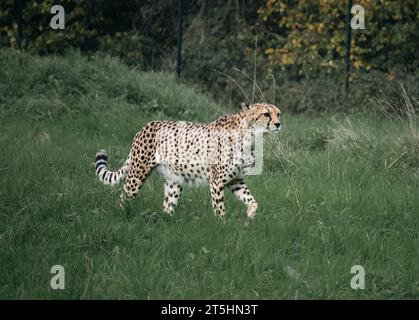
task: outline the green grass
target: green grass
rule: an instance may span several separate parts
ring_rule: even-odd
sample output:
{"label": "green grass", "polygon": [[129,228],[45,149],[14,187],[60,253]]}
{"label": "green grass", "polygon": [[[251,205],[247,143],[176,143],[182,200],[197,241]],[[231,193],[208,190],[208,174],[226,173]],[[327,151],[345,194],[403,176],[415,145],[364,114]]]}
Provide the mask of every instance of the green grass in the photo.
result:
{"label": "green grass", "polygon": [[[63,58],[36,58],[4,49],[0,54],[0,60],[7,63],[0,65],[0,129],[0,298],[83,299],[99,298],[180,299],[248,298],[252,299],[337,298],[419,298],[419,147],[418,138],[406,122],[358,115],[346,119],[329,115],[313,117],[284,115],[282,132],[265,140],[264,170],[262,175],[247,178],[247,183],[260,205],[254,223],[246,227],[245,207],[228,193],[226,197],[226,222],[213,216],[208,189],[186,187],[174,216],[170,218],[162,213],[163,186],[156,172],[149,178],[129,210],[122,210],[116,205],[121,189],[105,187],[95,178],[93,161],[97,149],[107,148],[110,158],[110,167],[116,169],[125,159],[133,137],[146,121],[164,118],[209,121],[229,111],[217,105],[195,88],[174,82],[173,76],[132,71],[109,57],[89,62],[74,52]],[[57,264],[65,266],[66,290],[50,289],[51,267]],[[365,291],[350,288],[351,267],[358,264],[364,266],[366,273]]]}

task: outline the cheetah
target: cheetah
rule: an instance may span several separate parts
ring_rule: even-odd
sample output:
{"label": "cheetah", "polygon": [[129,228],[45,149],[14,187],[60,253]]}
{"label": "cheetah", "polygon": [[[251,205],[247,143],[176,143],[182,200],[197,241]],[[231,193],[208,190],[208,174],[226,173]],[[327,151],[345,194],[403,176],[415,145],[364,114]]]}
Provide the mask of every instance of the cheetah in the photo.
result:
{"label": "cheetah", "polygon": [[275,105],[264,103],[256,103],[250,105],[242,104],[242,110],[235,114],[225,115],[210,123],[199,123],[179,121],[154,121],[147,124],[135,135],[128,158],[120,169],[114,172],[108,170],[108,160],[106,150],[100,150],[96,155],[96,174],[101,182],[112,186],[126,180],[119,204],[123,205],[136,196],[147,178],[155,167],[162,176],[164,181],[164,196],[163,209],[165,213],[172,215],[182,193],[182,187],[185,183],[194,184],[200,184],[204,183],[209,185],[214,213],[223,219],[225,213],[224,198],[224,191],[226,187],[241,201],[246,205],[248,222],[254,219],[258,204],[250,192],[243,178],[254,164],[254,132],[278,132],[281,128],[280,111]]}

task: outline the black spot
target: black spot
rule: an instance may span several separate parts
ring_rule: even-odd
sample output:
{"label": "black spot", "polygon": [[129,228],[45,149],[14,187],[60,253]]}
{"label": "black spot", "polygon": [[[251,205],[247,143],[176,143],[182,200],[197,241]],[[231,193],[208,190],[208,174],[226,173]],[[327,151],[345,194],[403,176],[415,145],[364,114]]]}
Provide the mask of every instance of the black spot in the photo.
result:
{"label": "black spot", "polygon": [[235,193],[243,188],[239,187],[236,187],[232,189],[232,192]]}

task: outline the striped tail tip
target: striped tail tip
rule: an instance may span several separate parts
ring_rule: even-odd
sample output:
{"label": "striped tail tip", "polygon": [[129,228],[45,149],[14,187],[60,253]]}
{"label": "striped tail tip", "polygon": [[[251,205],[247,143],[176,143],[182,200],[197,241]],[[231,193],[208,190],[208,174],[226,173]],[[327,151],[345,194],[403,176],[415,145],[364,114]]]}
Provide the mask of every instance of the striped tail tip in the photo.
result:
{"label": "striped tail tip", "polygon": [[107,154],[106,150],[102,149],[96,155],[96,161],[95,165],[96,169],[96,174],[103,183],[103,173],[107,171],[107,163],[108,161]]}
{"label": "striped tail tip", "polygon": [[99,160],[103,160],[107,161],[107,151],[105,149],[101,149],[98,153],[97,151],[96,158],[96,163]]}

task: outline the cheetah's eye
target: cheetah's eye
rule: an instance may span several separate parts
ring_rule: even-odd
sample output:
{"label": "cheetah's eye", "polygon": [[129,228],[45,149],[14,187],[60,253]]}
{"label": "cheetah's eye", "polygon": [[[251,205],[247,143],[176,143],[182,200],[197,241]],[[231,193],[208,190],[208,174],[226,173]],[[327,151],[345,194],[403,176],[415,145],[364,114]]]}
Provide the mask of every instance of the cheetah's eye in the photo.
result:
{"label": "cheetah's eye", "polygon": [[270,117],[270,114],[267,112],[262,114],[266,117]]}

